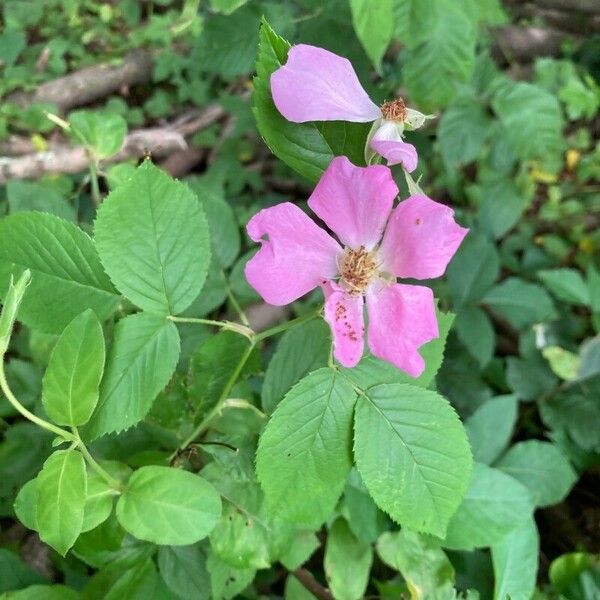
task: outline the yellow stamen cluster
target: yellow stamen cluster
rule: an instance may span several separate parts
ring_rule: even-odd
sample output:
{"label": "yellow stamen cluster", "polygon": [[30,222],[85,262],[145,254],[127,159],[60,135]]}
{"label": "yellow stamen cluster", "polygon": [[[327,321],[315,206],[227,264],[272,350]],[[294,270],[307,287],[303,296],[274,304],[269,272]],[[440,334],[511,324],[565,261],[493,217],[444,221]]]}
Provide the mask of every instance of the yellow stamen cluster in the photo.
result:
{"label": "yellow stamen cluster", "polygon": [[377,275],[379,270],[379,266],[376,255],[373,251],[366,250],[363,245],[355,249],[347,249],[341,258],[339,266],[341,278],[348,288],[351,293],[364,293],[369,284]]}
{"label": "yellow stamen cluster", "polygon": [[399,97],[395,100],[387,101],[380,107],[384,119],[393,121],[404,122],[406,118],[407,114],[406,105],[403,99]]}

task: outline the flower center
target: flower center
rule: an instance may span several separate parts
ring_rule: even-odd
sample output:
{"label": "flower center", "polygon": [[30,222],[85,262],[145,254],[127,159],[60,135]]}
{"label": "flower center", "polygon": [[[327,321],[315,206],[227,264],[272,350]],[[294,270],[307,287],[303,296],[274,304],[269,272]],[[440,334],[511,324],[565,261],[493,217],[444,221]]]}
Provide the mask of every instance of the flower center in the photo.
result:
{"label": "flower center", "polygon": [[350,293],[364,293],[369,284],[377,275],[379,271],[379,264],[375,252],[366,250],[363,245],[355,249],[346,249],[344,254],[341,259],[339,266],[341,278],[348,288]]}
{"label": "flower center", "polygon": [[400,97],[394,100],[387,101],[380,107],[383,119],[401,122],[405,121],[407,114],[406,105],[403,99]]}

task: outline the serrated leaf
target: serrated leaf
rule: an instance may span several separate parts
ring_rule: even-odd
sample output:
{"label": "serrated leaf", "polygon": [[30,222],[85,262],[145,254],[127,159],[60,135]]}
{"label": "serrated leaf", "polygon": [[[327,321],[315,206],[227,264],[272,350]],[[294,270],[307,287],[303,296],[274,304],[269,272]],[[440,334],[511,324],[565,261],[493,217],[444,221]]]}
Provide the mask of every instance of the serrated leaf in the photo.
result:
{"label": "serrated leaf", "polygon": [[383,56],[392,38],[394,24],[393,15],[393,0],[382,0],[374,4],[368,0],[350,0],[353,26],[360,41],[376,69],[380,69]]}
{"label": "serrated leaf", "polygon": [[513,445],[494,466],[514,478],[528,488],[536,506],[543,507],[556,504],[563,500],[577,480],[577,475],[568,460],[559,448],[552,443],[535,440],[527,440]]}
{"label": "serrated leaf", "polygon": [[359,600],[364,597],[369,578],[369,573],[373,557],[371,544],[360,541],[354,536],[345,519],[337,518],[330,528],[325,551],[324,566],[328,583],[336,600]]}
{"label": "serrated leaf", "polygon": [[450,518],[458,506],[468,486],[472,459],[465,431],[456,413],[445,399],[436,393],[405,384],[383,384],[369,389],[359,397],[355,413],[355,438],[354,451],[356,464],[366,486],[376,503],[397,522],[413,530],[443,536]]}
{"label": "serrated leaf", "polygon": [[546,158],[550,156],[557,156],[562,150],[564,146],[562,131],[564,123],[559,103],[555,96],[538,86],[525,82],[508,82],[499,88],[492,101],[493,108],[503,125],[503,134],[507,139],[518,157],[524,159]]}
{"label": "serrated leaf", "polygon": [[465,425],[475,461],[490,464],[499,456],[509,443],[517,418],[518,401],[515,395],[505,395],[485,401],[466,421]]}
{"label": "serrated leaf", "polygon": [[286,332],[281,338],[266,370],[262,390],[262,407],[269,413],[273,412],[285,395],[299,380],[310,372],[326,365],[330,350],[331,341],[329,328],[323,320],[318,319],[294,328]]}
{"label": "serrated leaf", "polygon": [[403,76],[411,100],[425,112],[432,112],[444,107],[455,97],[460,86],[469,80],[475,64],[475,31],[471,22],[460,11],[445,3],[443,7],[437,8],[436,17],[426,37],[418,43],[410,46],[406,52]]}
{"label": "serrated leaf", "polygon": [[528,490],[519,482],[500,471],[479,463],[475,463],[469,488],[461,504],[449,523],[443,547],[459,550],[470,550],[495,544],[532,517],[534,507]]}
{"label": "serrated leaf", "polygon": [[174,180],[147,160],[137,170],[133,177],[115,189],[101,204],[95,224],[95,240],[102,263],[114,283],[124,295],[142,309],[161,314],[178,314],[187,308],[198,295],[205,280],[210,260],[210,245],[207,222],[197,197],[187,186]]}
{"label": "serrated leaf", "polygon": [[479,364],[482,368],[486,366],[492,358],[494,353],[496,338],[495,331],[490,319],[482,309],[476,306],[464,306],[458,311],[455,326],[455,330],[459,338],[473,358],[477,360]]}
{"label": "serrated leaf", "polygon": [[310,374],[293,387],[277,407],[260,439],[256,462],[256,472],[268,502],[284,518],[302,523],[319,525],[330,516],[341,493],[351,465],[350,455],[352,415],[356,394],[349,383],[339,374],[325,367]]}
{"label": "serrated leaf", "polygon": [[44,407],[50,418],[59,425],[79,426],[87,422],[91,416],[98,401],[100,381],[104,370],[105,349],[102,328],[92,310],[88,309],[72,321],[64,330],[53,348],[43,380],[42,397]]}
{"label": "serrated leaf", "polygon": [[36,478],[30,480],[22,486],[18,493],[14,503],[14,510],[17,517],[25,527],[33,531],[38,531],[37,520],[37,485]]}
{"label": "serrated leaf", "polygon": [[176,326],[171,322],[157,315],[141,313],[127,316],[116,324],[112,345],[109,352],[104,376],[101,383],[99,401],[96,409],[84,430],[86,436],[91,440],[107,433],[121,431],[137,423],[148,413],[156,396],[166,386],[174,371],[179,357],[180,343]]}
{"label": "serrated leaf", "polygon": [[260,31],[259,52],[256,65],[257,75],[254,80],[254,101],[253,109],[259,131],[272,152],[285,163],[312,182],[316,182],[334,157],[340,155],[346,155],[355,165],[364,165],[364,147],[370,124],[338,122],[327,122],[298,124],[289,122],[279,113],[272,100],[270,88],[270,75],[286,61],[290,44],[274,32],[267,22],[263,20]]}
{"label": "serrated leaf", "polygon": [[62,218],[68,221],[76,221],[76,211],[63,196],[52,187],[33,182],[13,180],[6,183],[6,193],[10,214],[26,211],[36,211],[49,213]]}
{"label": "serrated leaf", "polygon": [[521,217],[528,203],[528,199],[516,186],[512,180],[503,178],[484,183],[481,187],[481,195],[482,199],[479,216],[482,227],[496,238],[501,237],[515,225]]}
{"label": "serrated leaf", "polygon": [[36,520],[40,538],[63,556],[73,545],[81,532],[83,521],[87,486],[85,464],[83,457],[77,450],[55,451],[46,461],[36,480],[37,507],[36,512]]}
{"label": "serrated leaf", "polygon": [[530,600],[535,589],[539,556],[539,536],[534,519],[529,519],[498,542],[492,546],[491,550],[495,581],[494,592],[494,600],[504,600],[508,597],[512,600]]}
{"label": "serrated leaf", "polygon": [[90,237],[75,225],[52,215],[36,212],[23,212],[0,219],[0,289],[4,298],[11,274],[16,278],[27,268],[32,271],[32,280],[20,309],[19,318],[30,327],[50,333],[60,333],[73,318],[88,308],[92,309],[101,321],[107,318],[116,308],[120,299],[104,271]]}
{"label": "serrated leaf", "polygon": [[207,536],[215,525],[221,513],[221,500],[213,486],[201,477],[192,473],[168,467],[146,466],[134,472],[117,504],[117,518],[125,530],[139,539],[162,545],[185,545],[192,544]]}

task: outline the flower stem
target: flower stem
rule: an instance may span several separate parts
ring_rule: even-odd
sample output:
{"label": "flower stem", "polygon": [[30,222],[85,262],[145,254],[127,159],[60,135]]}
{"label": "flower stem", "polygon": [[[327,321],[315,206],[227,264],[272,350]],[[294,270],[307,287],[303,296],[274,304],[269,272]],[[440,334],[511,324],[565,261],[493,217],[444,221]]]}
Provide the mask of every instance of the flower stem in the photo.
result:
{"label": "flower stem", "polygon": [[182,323],[201,324],[219,327],[222,329],[232,331],[245,336],[252,341],[256,333],[252,329],[245,325],[229,321],[221,321],[208,319],[188,317],[178,317],[169,315],[167,318],[176,323]]}
{"label": "flower stem", "polygon": [[4,365],[4,355],[0,355],[0,388],[12,406],[24,417],[33,423],[46,430],[54,434],[63,438],[67,441],[74,442],[77,438],[71,433],[41,418],[34,414],[22,405],[14,395],[8,384],[6,377]]}
{"label": "flower stem", "polygon": [[238,314],[243,325],[249,328],[250,324],[246,315],[234,294],[225,271],[221,269],[221,275],[224,280],[227,290],[227,294],[228,298],[232,305],[234,309]]}
{"label": "flower stem", "polygon": [[73,427],[73,431],[77,444],[85,459],[93,470],[112,488],[120,492],[123,486],[120,481],[112,477],[92,456],[82,440],[76,427]]}
{"label": "flower stem", "polygon": [[256,334],[255,339],[257,342],[267,338],[271,337],[287,330],[303,323],[309,321],[318,316],[321,312],[322,308],[320,306],[319,309],[280,324]]}
{"label": "flower stem", "polygon": [[99,185],[98,174],[98,170],[96,160],[93,156],[90,159],[89,168],[91,188],[91,193],[94,204],[97,208],[99,206],[102,200]]}

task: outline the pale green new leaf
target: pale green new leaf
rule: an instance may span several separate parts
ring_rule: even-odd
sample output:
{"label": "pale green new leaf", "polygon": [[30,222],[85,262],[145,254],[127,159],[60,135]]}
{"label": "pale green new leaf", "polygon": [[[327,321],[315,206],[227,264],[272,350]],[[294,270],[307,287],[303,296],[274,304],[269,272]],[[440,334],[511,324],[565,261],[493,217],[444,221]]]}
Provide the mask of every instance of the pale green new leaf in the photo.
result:
{"label": "pale green new leaf", "polygon": [[97,158],[107,158],[117,153],[122,147],[127,131],[127,123],[122,116],[113,112],[80,110],[70,113],[69,120],[76,142],[82,143],[90,149]]}
{"label": "pale green new leaf", "polygon": [[532,517],[534,507],[529,491],[520,483],[501,471],[479,463],[475,463],[469,488],[461,504],[449,523],[443,547],[459,550],[470,550],[495,544]]}
{"label": "pale green new leaf", "polygon": [[162,545],[187,545],[192,544],[207,536],[213,528],[221,514],[221,500],[213,486],[200,476],[173,468],[157,466],[145,466],[134,472],[117,504],[117,518],[125,530],[139,539]]}
{"label": "pale green new leaf", "polygon": [[174,180],[147,160],[137,170],[133,177],[116,188],[101,204],[95,224],[95,240],[102,263],[117,288],[136,305],[147,311],[163,314],[178,314],[187,308],[198,295],[204,282],[210,262],[210,245],[207,222],[197,197],[185,184]]}
{"label": "pale green new leaf", "polygon": [[60,333],[72,319],[88,308],[92,309],[101,321],[107,318],[116,308],[120,299],[104,271],[93,244],[88,235],[75,225],[49,214],[37,212],[21,212],[0,220],[0,292],[4,299],[11,275],[17,278],[26,269],[31,269],[32,279],[27,294],[20,307],[19,319],[29,326],[50,333]]}
{"label": "pale green new leaf", "polygon": [[357,540],[345,519],[338,517],[330,528],[325,551],[324,564],[325,571],[330,588],[336,600],[360,600],[364,595],[369,579],[369,573],[373,557],[373,552],[371,544]]}
{"label": "pale green new leaf", "polygon": [[539,546],[539,536],[534,519],[529,519],[491,547],[491,552],[495,579],[494,600],[504,600],[508,597],[512,600],[530,600],[534,591],[537,577]]}
{"label": "pale green new leaf", "polygon": [[417,591],[418,598],[427,599],[440,588],[454,582],[454,569],[445,553],[440,547],[439,541],[431,537],[418,534],[406,529],[400,531],[383,533],[377,541],[377,551],[383,562],[400,572],[409,585],[409,589]]}
{"label": "pale green new leaf", "polygon": [[374,3],[369,0],[350,0],[350,5],[353,25],[357,35],[367,54],[378,71],[381,66],[381,60],[392,38],[394,25],[393,0],[380,0]]}
{"label": "pale green new leaf", "polygon": [[397,522],[413,530],[443,536],[450,518],[460,503],[468,486],[472,463],[472,458],[465,431],[456,413],[447,401],[437,393],[405,384],[383,384],[372,388],[359,397],[355,414],[355,442],[354,449],[356,464],[366,486],[376,503]]}
{"label": "pale green new leaf", "polygon": [[98,401],[100,381],[104,370],[105,348],[101,325],[93,311],[88,309],[72,321],[64,330],[53,349],[43,380],[42,397],[44,407],[50,418],[59,425],[79,426],[87,422],[91,416]]}
{"label": "pale green new leaf", "polygon": [[168,383],[175,369],[179,357],[180,343],[176,326],[171,322],[157,315],[141,313],[127,316],[117,323],[108,357],[104,376],[101,383],[99,401],[96,409],[84,430],[86,436],[93,439],[107,433],[121,431],[137,423],[148,413],[156,396]]}
{"label": "pale green new leaf", "polygon": [[323,368],[308,375],[291,389],[276,409],[260,439],[256,462],[256,472],[269,504],[283,517],[293,521],[318,526],[330,516],[341,493],[348,473],[351,467],[352,416],[356,395],[352,387],[339,373],[327,368]]}
{"label": "pale green new leaf", "polygon": [[87,486],[85,464],[83,457],[77,450],[55,451],[46,461],[36,480],[35,484],[37,499],[36,520],[40,538],[64,556],[76,541],[82,529]]}
{"label": "pale green new leaf", "polygon": [[551,443],[537,440],[527,440],[514,445],[500,459],[495,465],[496,467],[520,482],[529,490],[536,506],[542,507],[556,504],[563,500],[577,480],[577,475],[562,451],[555,445]]}

